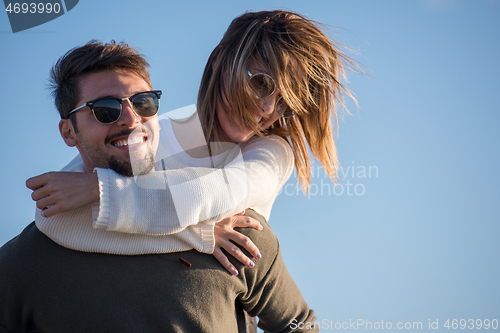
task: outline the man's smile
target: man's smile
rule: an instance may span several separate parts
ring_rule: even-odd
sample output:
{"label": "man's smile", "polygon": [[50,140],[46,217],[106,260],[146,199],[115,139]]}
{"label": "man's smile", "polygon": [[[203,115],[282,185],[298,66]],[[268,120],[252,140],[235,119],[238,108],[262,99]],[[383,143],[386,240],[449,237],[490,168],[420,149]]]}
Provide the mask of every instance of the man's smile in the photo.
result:
{"label": "man's smile", "polygon": [[134,148],[139,145],[146,142],[147,141],[147,137],[145,133],[140,133],[142,134],[129,135],[131,136],[119,138],[111,141],[110,144],[115,147],[122,148]]}

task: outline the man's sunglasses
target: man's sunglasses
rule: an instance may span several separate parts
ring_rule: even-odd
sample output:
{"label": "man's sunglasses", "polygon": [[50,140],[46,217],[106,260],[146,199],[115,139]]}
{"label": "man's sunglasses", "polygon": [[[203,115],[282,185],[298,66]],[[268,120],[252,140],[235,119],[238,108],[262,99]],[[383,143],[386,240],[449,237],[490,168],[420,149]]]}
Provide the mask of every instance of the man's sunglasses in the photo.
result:
{"label": "man's sunglasses", "polygon": [[126,100],[130,101],[136,114],[141,117],[151,117],[157,114],[159,107],[159,100],[163,91],[158,90],[152,91],[140,92],[128,98],[118,98],[108,97],[96,99],[85,103],[72,110],[68,113],[67,118],[71,114],[88,106],[91,110],[97,121],[103,124],[110,124],[115,122],[120,118],[122,111],[122,103]]}
{"label": "man's sunglasses", "polygon": [[[261,73],[252,74],[249,70],[248,73],[248,85],[254,95],[256,99],[262,100],[266,99],[272,96],[277,89],[275,81],[269,74]],[[278,116],[285,118],[292,117],[294,114],[293,110],[291,110],[280,95],[275,105],[275,111]]]}

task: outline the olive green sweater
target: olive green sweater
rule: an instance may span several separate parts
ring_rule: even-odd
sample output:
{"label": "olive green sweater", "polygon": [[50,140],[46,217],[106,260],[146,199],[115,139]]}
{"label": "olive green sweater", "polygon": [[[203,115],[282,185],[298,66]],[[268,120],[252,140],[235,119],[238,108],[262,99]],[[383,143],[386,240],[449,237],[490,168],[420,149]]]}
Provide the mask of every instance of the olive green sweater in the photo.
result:
{"label": "olive green sweater", "polygon": [[[49,332],[54,333],[87,332],[215,332],[245,332],[244,308],[250,315],[259,317],[259,327],[268,332],[291,332],[290,321],[313,323],[316,318],[305,302],[283,263],[277,239],[266,222],[251,211],[250,216],[258,218],[264,226],[264,230],[244,229],[239,230],[250,237],[261,251],[262,259],[257,260],[254,268],[247,268],[234,261],[241,274],[232,276],[210,255],[197,252],[193,250],[177,253],[128,256],[80,252],[65,248],[55,243],[37,229],[34,222],[27,226],[23,232],[0,248],[0,332]],[[182,263],[180,257],[187,262]]]}

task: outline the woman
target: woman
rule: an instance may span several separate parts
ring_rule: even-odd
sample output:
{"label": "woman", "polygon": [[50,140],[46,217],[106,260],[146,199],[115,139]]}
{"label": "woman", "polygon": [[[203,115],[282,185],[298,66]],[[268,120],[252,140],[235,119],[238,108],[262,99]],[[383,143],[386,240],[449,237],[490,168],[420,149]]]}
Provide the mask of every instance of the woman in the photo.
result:
{"label": "woman", "polygon": [[[295,166],[302,186],[307,191],[311,176],[311,165],[307,147],[334,180],[338,163],[332,126],[332,115],[337,126],[337,107],[344,107],[343,94],[355,99],[339,81],[344,77],[344,65],[354,65],[321,30],[316,23],[296,13],[277,10],[246,13],[233,21],[219,44],[212,53],[205,68],[198,97],[197,114],[183,121],[163,120],[160,148],[164,155],[156,160],[164,170],[133,178],[121,176],[108,169],[97,169],[100,187],[91,174],[81,176],[79,183],[73,176],[70,183],[55,173],[49,181],[56,184],[49,193],[38,186],[28,186],[36,191],[32,195],[38,207],[45,210],[37,215],[37,223],[65,210],[77,208],[99,200],[99,211],[94,220],[94,227],[113,231],[165,238],[164,246],[120,251],[100,245],[88,250],[121,254],[136,254],[181,251],[194,248],[199,251],[212,253],[233,275],[238,272],[221,251],[221,247],[251,268],[253,264],[230,240],[244,245],[254,257],[259,258],[258,250],[242,235],[232,230],[232,226],[250,226],[261,228],[253,221],[236,222],[229,217],[250,207],[268,219],[273,202]],[[127,208],[121,205],[123,195],[138,199],[136,205]],[[201,134],[203,143],[196,145],[192,144],[193,134]],[[64,198],[57,200],[56,192],[65,188]],[[150,184],[169,184],[161,191]],[[88,195],[83,195],[79,188],[85,188]],[[109,184],[109,189],[103,188],[102,183]],[[64,200],[73,204],[60,205]],[[68,195],[68,187],[75,189]],[[142,198],[148,204],[139,204]]]}

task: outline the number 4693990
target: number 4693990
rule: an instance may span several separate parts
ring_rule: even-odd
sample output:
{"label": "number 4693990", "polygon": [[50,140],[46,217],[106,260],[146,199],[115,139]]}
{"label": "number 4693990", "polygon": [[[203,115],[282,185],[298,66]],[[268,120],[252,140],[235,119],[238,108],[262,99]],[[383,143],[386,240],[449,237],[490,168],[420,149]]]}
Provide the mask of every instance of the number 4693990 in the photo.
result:
{"label": "number 4693990", "polygon": [[498,320],[496,319],[491,320],[487,319],[482,320],[480,319],[475,320],[471,319],[465,320],[467,319],[455,319],[451,320],[451,322],[449,318],[443,326],[448,329],[486,329],[498,329]]}
{"label": "number 4693990", "polygon": [[17,14],[21,14],[19,13],[26,14],[45,13],[49,14],[53,12],[55,13],[59,13],[61,9],[61,5],[58,3],[50,4],[52,3],[9,3],[6,8],[6,11],[10,14],[12,13]]}

